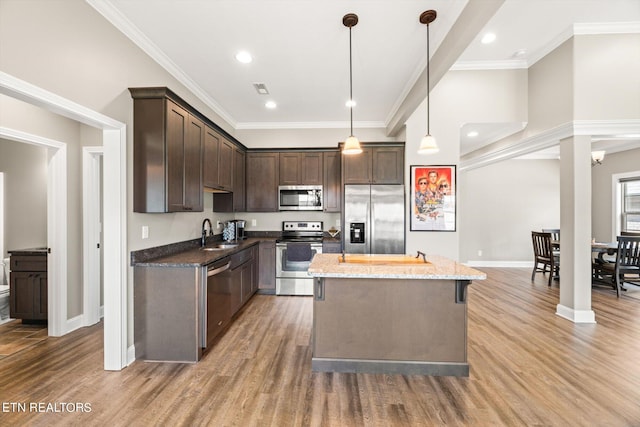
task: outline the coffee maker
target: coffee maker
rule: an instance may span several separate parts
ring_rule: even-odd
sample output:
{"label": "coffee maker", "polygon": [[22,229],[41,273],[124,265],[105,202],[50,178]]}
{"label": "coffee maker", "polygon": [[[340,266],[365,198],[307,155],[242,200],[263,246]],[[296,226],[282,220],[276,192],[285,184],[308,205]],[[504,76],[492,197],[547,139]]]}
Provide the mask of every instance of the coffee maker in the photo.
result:
{"label": "coffee maker", "polygon": [[233,222],[235,226],[235,240],[237,241],[246,239],[245,230],[246,221],[237,219],[229,222]]}

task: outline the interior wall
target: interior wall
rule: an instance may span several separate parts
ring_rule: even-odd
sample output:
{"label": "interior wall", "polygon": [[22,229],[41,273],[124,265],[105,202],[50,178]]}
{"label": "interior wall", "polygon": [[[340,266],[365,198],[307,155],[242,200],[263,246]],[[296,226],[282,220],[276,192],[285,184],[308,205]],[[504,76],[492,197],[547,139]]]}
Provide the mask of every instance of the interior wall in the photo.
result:
{"label": "interior wall", "polygon": [[47,246],[47,149],[42,147],[0,139],[0,172],[5,173],[5,215],[4,244],[5,252],[1,254],[3,260],[7,255],[7,251],[21,249]]}
{"label": "interior wall", "polygon": [[618,153],[607,154],[602,164],[597,166],[592,167],[592,229],[593,237],[598,241],[615,241],[616,236],[613,200],[613,175],[636,172],[640,177],[640,148]]}
{"label": "interior wall", "polygon": [[591,35],[576,36],[574,53],[575,119],[588,120],[627,119],[638,119],[640,115],[640,60],[640,34],[610,34],[597,36]]}
{"label": "interior wall", "polygon": [[[348,121],[344,128],[326,129],[282,129],[238,130],[236,135],[243,144],[249,148],[311,148],[315,147],[332,148],[338,148],[338,144],[346,139],[349,135],[350,131]],[[405,140],[386,136],[384,127],[380,128],[358,128],[354,122],[354,134],[358,137],[361,142],[384,142],[403,141]]]}
{"label": "interior wall", "polygon": [[461,216],[461,233],[460,258],[462,262],[469,262],[478,264],[490,262],[531,262],[533,254],[531,240],[531,231],[546,228],[560,228],[560,177],[558,160],[522,160],[514,159],[459,173],[459,191],[467,206],[473,206],[472,210]]}
{"label": "interior wall", "polygon": [[[526,121],[527,113],[527,70],[491,70],[489,71],[449,71],[430,93],[430,129],[440,148],[438,153],[430,155],[418,155],[417,151],[421,138],[426,134],[426,101],[422,103],[410,117],[406,123],[405,178],[407,195],[409,190],[411,165],[458,165],[460,156],[460,129],[467,122],[509,122]],[[460,259],[462,245],[466,244],[466,237],[461,228],[464,215],[475,215],[476,207],[467,201],[460,190],[465,184],[458,179],[457,210],[457,232],[424,232],[410,230],[410,213],[408,208],[406,221],[407,249],[408,253],[414,253],[418,250],[428,253],[437,253],[456,260]]]}

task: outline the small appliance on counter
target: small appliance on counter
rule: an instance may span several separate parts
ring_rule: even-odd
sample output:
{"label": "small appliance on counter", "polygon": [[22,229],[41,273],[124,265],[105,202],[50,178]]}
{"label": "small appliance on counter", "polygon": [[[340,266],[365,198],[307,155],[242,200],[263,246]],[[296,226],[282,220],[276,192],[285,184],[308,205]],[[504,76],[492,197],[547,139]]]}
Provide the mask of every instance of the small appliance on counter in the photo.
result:
{"label": "small appliance on counter", "polygon": [[225,227],[223,231],[223,240],[228,241],[237,241],[246,239],[245,228],[246,220],[233,220],[225,222]]}

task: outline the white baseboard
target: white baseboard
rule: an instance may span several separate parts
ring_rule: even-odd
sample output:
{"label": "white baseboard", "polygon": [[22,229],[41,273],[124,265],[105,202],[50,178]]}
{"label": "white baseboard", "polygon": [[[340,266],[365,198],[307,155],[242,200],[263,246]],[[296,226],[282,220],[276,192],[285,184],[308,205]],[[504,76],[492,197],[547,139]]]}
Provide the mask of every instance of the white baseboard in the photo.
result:
{"label": "white baseboard", "polygon": [[65,324],[65,331],[63,331],[63,335],[71,332],[84,326],[83,319],[83,315],[79,315],[71,319],[67,319],[66,323]]}
{"label": "white baseboard", "polygon": [[596,323],[594,310],[575,310],[569,307],[559,304],[558,304],[556,308],[556,315],[562,317],[571,321],[575,323]]}
{"label": "white baseboard", "polygon": [[127,352],[127,366],[132,364],[135,360],[135,345],[132,345],[128,347]]}
{"label": "white baseboard", "polygon": [[485,261],[473,260],[463,263],[466,265],[472,267],[484,267],[507,268],[533,268],[533,261]]}

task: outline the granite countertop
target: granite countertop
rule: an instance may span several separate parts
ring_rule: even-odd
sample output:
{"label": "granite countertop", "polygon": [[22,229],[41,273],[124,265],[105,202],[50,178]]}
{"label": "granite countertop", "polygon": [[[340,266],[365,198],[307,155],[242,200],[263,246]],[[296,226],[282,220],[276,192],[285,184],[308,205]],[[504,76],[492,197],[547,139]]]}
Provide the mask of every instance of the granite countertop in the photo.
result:
{"label": "granite countertop", "polygon": [[[462,280],[486,280],[486,274],[480,271],[456,262],[450,259],[436,255],[426,255],[428,263],[423,265],[419,264],[404,265],[400,264],[380,265],[372,265],[353,263],[339,263],[340,254],[315,254],[308,271],[309,275],[315,277],[367,278],[427,279]],[[371,255],[374,259],[377,255]]]}
{"label": "granite countertop", "polygon": [[[226,249],[218,249],[210,251],[204,250],[199,247],[192,248],[176,253],[157,257],[149,260],[138,262],[132,262],[135,267],[198,267],[206,265],[239,252],[259,243],[264,240],[274,240],[271,238],[249,238],[238,243],[238,246]],[[206,247],[212,247],[218,244],[227,242],[216,241],[207,245]]]}

